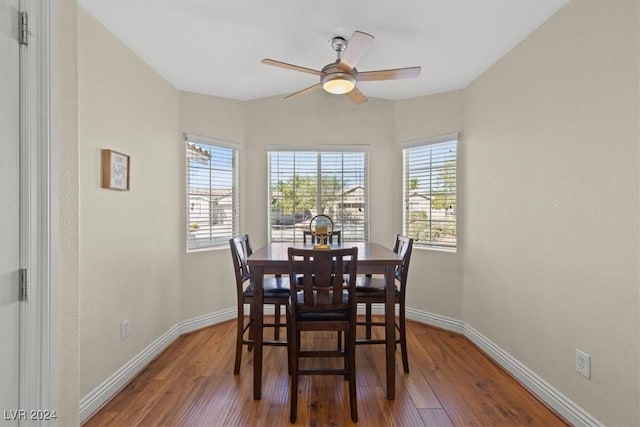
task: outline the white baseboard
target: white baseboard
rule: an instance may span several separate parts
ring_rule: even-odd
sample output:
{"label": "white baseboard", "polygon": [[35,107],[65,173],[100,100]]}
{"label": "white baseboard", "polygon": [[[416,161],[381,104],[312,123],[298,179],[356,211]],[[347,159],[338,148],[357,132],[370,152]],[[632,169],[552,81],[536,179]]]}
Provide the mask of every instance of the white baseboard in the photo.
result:
{"label": "white baseboard", "polygon": [[80,400],[80,416],[81,422],[86,421],[119,392],[155,358],[181,335],[199,329],[236,318],[237,309],[233,307],[180,322],[154,341],[141,352],[119,369],[102,383]]}
{"label": "white baseboard", "polygon": [[[463,322],[456,319],[419,310],[406,307],[406,318],[412,320],[461,334],[463,333]],[[372,304],[372,314],[377,315],[384,315],[384,304]],[[359,305],[358,310],[358,314],[364,314],[364,307]]]}
{"label": "white baseboard", "polygon": [[80,417],[82,423],[96,412],[107,402],[120,391],[143,369],[159,354],[180,336],[180,324],[177,324],[149,345],[141,352],[119,369],[102,383],[80,400]]}
{"label": "white baseboard", "polygon": [[492,358],[492,359],[515,377],[534,394],[552,408],[559,414],[572,424],[576,426],[603,426],[600,422],[575,403],[569,399],[548,383],[512,356],[476,330],[467,324],[465,324],[463,334],[476,345]]}
{"label": "white baseboard", "polygon": [[180,322],[180,335],[229,320],[236,318],[237,310],[234,306],[233,308],[226,309],[221,311],[200,316],[195,318]]}
{"label": "white baseboard", "polygon": [[461,334],[463,333],[463,328],[464,324],[462,321],[452,318],[419,310],[407,307],[406,310],[406,317],[409,319],[447,330]]}
{"label": "white baseboard", "polygon": [[[537,375],[504,350],[470,326],[459,320],[407,307],[406,318],[464,335],[506,370],[516,377],[524,386],[575,426],[602,427],[600,422]],[[235,318],[237,312],[235,307],[180,322],[156,340],[83,398],[80,402],[80,414],[81,422],[86,421],[123,388],[160,353],[183,334]],[[372,314],[385,314],[382,305],[373,305]],[[273,309],[266,308],[265,314],[273,314]]]}
{"label": "white baseboard", "polygon": [[[534,394],[572,424],[576,426],[587,426],[591,427],[602,426],[600,422],[579,406],[565,396],[520,362],[486,337],[469,325],[459,320],[406,307],[406,318],[464,335],[466,337],[481,349],[492,359],[516,378]],[[377,314],[384,314],[383,307],[372,310]]]}

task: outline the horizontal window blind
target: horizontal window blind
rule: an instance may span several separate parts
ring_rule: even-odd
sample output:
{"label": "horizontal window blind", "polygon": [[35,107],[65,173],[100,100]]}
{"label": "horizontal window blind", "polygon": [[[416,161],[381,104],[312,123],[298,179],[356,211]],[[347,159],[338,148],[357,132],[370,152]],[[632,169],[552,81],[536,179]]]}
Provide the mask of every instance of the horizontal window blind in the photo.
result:
{"label": "horizontal window blind", "polygon": [[421,246],[448,249],[455,249],[457,245],[457,141],[457,137],[444,142],[430,143],[428,141],[421,145],[414,145],[403,150],[404,194],[404,233],[408,236],[414,238],[416,245]]}
{"label": "horizontal window blind", "polygon": [[303,240],[303,231],[308,229],[310,219],[317,214],[327,214],[334,220],[334,229],[341,231],[342,241],[368,241],[369,206],[368,173],[368,152],[364,151],[273,151],[269,152],[270,241],[294,242]]}
{"label": "horizontal window blind", "polygon": [[229,239],[236,235],[238,230],[237,163],[237,150],[223,143],[216,145],[213,140],[211,144],[203,143],[200,137],[197,143],[187,139],[186,146],[187,200],[187,250],[194,250],[228,245]]}

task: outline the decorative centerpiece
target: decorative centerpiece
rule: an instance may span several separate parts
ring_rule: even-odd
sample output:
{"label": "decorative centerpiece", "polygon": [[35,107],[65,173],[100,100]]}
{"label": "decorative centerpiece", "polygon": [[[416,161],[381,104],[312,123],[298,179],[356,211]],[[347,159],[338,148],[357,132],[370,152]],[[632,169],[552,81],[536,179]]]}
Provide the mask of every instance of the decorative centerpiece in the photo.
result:
{"label": "decorative centerpiece", "polygon": [[309,228],[311,233],[316,244],[314,244],[314,249],[332,249],[328,243],[328,242],[334,228],[334,224],[330,216],[322,214],[314,216],[310,221]]}

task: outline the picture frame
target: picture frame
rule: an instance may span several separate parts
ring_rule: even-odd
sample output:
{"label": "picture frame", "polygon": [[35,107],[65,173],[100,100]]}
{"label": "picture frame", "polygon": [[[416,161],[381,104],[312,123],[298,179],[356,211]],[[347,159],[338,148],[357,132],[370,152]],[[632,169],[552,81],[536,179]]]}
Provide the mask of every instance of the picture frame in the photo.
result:
{"label": "picture frame", "polygon": [[110,149],[101,149],[102,167],[102,174],[101,187],[107,189],[122,191],[129,191],[130,175],[130,156]]}

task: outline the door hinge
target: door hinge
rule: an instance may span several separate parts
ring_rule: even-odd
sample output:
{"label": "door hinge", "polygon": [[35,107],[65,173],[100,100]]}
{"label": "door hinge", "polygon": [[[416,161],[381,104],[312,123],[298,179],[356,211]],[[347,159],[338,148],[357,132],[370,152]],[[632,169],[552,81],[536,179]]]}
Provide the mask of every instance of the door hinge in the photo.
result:
{"label": "door hinge", "polygon": [[27,270],[26,268],[23,268],[19,269],[19,301],[26,301],[28,298],[27,286],[28,286],[27,274]]}
{"label": "door hinge", "polygon": [[28,12],[19,12],[19,44],[24,45],[28,45],[29,30],[28,19]]}

